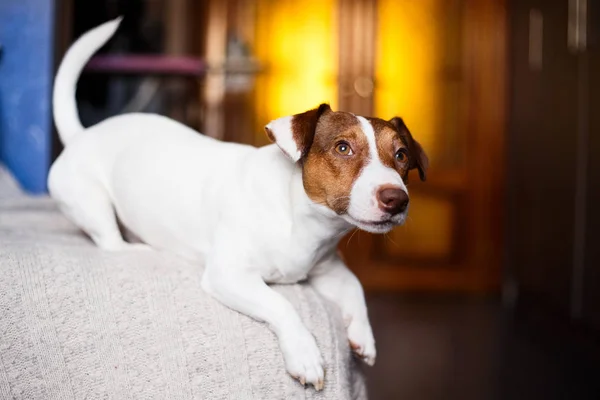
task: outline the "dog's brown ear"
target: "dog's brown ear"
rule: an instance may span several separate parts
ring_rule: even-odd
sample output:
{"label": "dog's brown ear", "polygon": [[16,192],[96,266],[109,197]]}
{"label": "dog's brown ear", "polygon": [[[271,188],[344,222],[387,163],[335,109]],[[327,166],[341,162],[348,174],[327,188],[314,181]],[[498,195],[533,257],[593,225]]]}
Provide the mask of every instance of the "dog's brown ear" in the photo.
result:
{"label": "dog's brown ear", "polygon": [[412,136],[409,130],[402,119],[399,117],[394,117],[389,121],[396,129],[407,146],[409,153],[409,170],[418,169],[420,180],[425,181],[426,179],[426,173],[429,166],[429,159],[421,146]]}
{"label": "dog's brown ear", "polygon": [[308,152],[312,144],[318,120],[324,113],[332,111],[328,104],[322,104],[318,107],[303,113],[284,117],[272,121],[266,125],[265,130],[269,139],[277,144],[283,152],[296,162],[303,158]]}

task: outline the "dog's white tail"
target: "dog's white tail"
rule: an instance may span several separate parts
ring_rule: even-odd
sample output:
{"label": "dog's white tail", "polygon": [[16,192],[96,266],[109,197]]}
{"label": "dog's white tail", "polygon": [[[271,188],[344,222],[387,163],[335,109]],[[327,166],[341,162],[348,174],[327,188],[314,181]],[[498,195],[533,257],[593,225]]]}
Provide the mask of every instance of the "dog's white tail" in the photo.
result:
{"label": "dog's white tail", "polygon": [[119,18],[109,21],[85,33],[70,47],[62,61],[57,73],[54,84],[53,99],[53,114],[59,137],[65,146],[75,135],[84,130],[79,118],[75,94],[78,79],[82,70],[93,54],[111,38],[119,26],[123,17]]}

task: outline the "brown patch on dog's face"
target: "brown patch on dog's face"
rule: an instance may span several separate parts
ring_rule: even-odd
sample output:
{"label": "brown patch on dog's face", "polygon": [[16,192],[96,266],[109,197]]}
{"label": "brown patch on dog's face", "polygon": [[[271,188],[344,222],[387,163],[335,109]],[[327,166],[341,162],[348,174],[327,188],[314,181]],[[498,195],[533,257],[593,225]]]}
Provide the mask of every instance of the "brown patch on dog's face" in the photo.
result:
{"label": "brown patch on dog's face", "polygon": [[360,172],[369,158],[369,148],[367,140],[361,129],[359,121],[354,115],[344,112],[329,112],[321,116],[318,122],[312,145],[302,164],[304,189],[312,201],[327,206],[338,214],[343,214],[348,209],[352,187]]}
{"label": "brown patch on dog's face", "polygon": [[409,170],[416,169],[418,170],[421,181],[426,181],[426,173],[429,166],[429,159],[419,143],[415,140],[403,120],[399,117],[395,117],[386,123],[394,127],[408,152],[408,168],[405,175],[403,175],[403,179],[407,180]]}
{"label": "brown patch on dog's face", "polygon": [[272,121],[264,127],[269,139],[277,144],[280,149],[293,161],[297,162],[306,156],[314,138],[317,123],[322,115],[331,112],[330,106],[324,102],[318,107],[292,116],[282,117]]}
{"label": "brown patch on dog's face", "polygon": [[305,157],[312,144],[316,130],[317,124],[323,114],[332,113],[329,104],[321,104],[318,108],[307,111],[306,112],[296,116],[291,120],[292,136],[294,141],[301,151],[302,157]]}

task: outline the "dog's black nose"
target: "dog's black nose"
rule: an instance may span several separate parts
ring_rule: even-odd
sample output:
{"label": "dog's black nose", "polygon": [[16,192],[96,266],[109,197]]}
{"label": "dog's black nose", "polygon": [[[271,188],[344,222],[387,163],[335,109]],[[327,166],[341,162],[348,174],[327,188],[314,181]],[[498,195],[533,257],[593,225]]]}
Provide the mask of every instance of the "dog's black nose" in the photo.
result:
{"label": "dog's black nose", "polygon": [[377,193],[377,197],[379,208],[383,211],[388,213],[394,215],[398,214],[406,210],[409,202],[409,198],[407,193],[403,189],[396,187],[384,187],[379,189]]}

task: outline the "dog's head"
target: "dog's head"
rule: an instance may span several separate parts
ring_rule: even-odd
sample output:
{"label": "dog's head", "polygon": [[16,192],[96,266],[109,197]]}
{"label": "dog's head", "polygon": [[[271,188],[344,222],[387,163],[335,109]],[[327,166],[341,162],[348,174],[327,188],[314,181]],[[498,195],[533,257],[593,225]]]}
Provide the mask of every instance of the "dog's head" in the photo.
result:
{"label": "dog's head", "polygon": [[286,155],[301,166],[305,191],[313,202],[324,205],[358,228],[374,233],[385,233],[405,221],[408,210],[409,197],[406,185],[409,170],[417,169],[421,180],[425,181],[428,164],[428,158],[419,144],[412,136],[401,118],[396,117],[388,121],[376,118],[362,117],[345,112],[335,112],[326,104],[321,104],[318,108],[294,115],[280,118],[269,123],[265,129],[269,138],[277,144]]}

